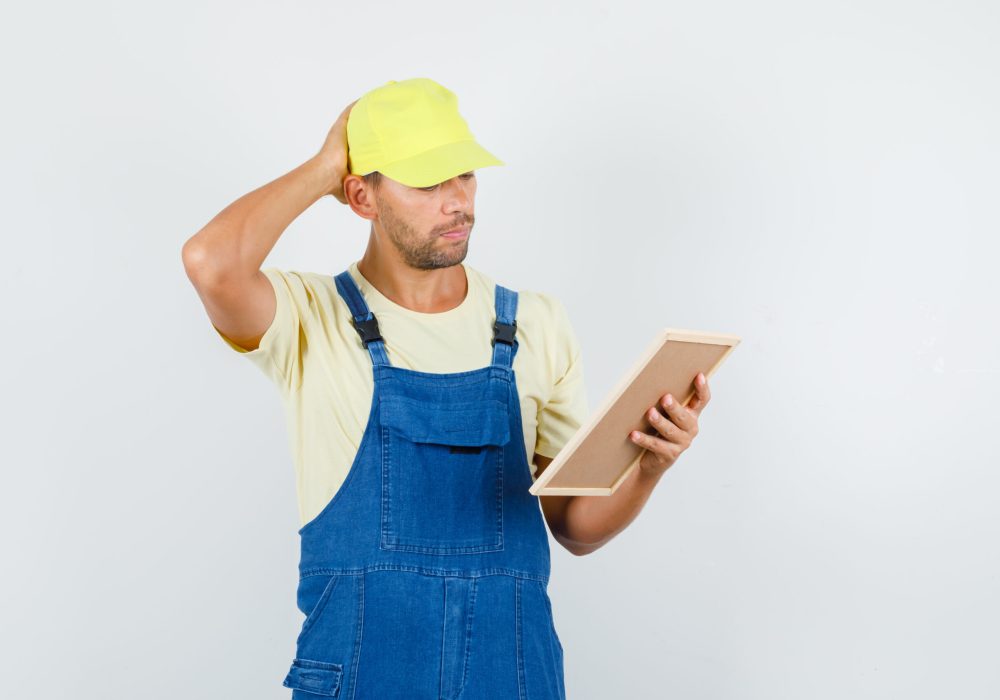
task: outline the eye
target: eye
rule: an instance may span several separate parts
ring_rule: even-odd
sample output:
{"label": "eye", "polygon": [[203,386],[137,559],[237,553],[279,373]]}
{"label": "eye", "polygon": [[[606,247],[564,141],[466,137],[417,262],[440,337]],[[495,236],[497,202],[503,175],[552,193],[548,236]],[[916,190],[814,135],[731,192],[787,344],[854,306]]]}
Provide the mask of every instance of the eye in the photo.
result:
{"label": "eye", "polygon": [[[468,180],[474,177],[475,173],[470,171],[459,176],[462,180]],[[423,191],[432,191],[438,188],[439,184],[435,184],[435,185],[427,187],[417,188]]]}

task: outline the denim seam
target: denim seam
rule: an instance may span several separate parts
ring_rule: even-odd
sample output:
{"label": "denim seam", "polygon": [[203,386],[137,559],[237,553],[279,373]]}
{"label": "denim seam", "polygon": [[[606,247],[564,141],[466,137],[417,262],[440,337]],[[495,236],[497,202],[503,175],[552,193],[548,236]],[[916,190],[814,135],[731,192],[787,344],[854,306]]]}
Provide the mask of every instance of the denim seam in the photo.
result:
{"label": "denim seam", "polygon": [[443,608],[441,632],[441,641],[439,671],[439,691],[438,695],[440,700],[451,700],[445,697],[445,674],[447,666],[447,651],[446,647],[448,639],[448,590],[448,578],[442,578],[441,582],[443,590],[444,603]]}
{"label": "denim seam", "polygon": [[381,522],[380,549],[388,549],[388,540],[392,537],[388,495],[389,491],[389,479],[390,441],[388,428],[380,423],[382,441],[381,470],[382,482],[381,505]]}
{"label": "denim seam", "polygon": [[526,700],[526,690],[522,635],[522,579],[517,579],[515,583],[515,619],[516,641],[516,655],[518,679],[519,695],[520,700]]}
{"label": "denim seam", "polygon": [[496,452],[495,467],[496,494],[495,505],[495,532],[492,542],[475,544],[450,546],[444,545],[420,544],[413,542],[402,543],[392,529],[391,499],[388,497],[392,487],[392,462],[393,458],[391,432],[387,426],[380,424],[382,443],[381,468],[382,483],[381,506],[381,530],[379,540],[379,549],[386,551],[395,551],[422,554],[449,555],[460,555],[504,551],[503,506],[503,492],[506,452],[504,446],[489,447]]}
{"label": "denim seam", "polygon": [[498,446],[497,480],[497,489],[496,504],[497,520],[496,525],[498,536],[498,551],[502,551],[504,547],[503,493],[504,483],[503,475],[505,470],[506,454],[504,446]]}
{"label": "denim seam", "polygon": [[317,620],[322,614],[333,592],[342,577],[334,574],[331,579],[324,588],[319,599],[307,616],[303,623],[303,627],[296,641],[297,646],[302,644],[309,637],[308,632],[314,627]]}
{"label": "denim seam", "polygon": [[349,687],[348,692],[352,700],[356,697],[357,687],[356,681],[362,646],[365,598],[365,577],[361,576],[357,583],[358,587],[358,619],[353,663],[352,664],[351,676],[348,682]]}
{"label": "denim seam", "polygon": [[512,367],[508,365],[492,363],[475,369],[465,371],[448,373],[430,373],[392,365],[378,365],[380,373],[384,375],[381,379],[400,382],[404,384],[417,385],[426,378],[430,378],[436,381],[441,387],[460,386],[469,386],[468,378],[480,374],[484,375],[482,381],[487,382],[493,379],[509,382],[512,371]]}
{"label": "denim seam", "polygon": [[300,574],[300,579],[310,576],[330,574],[361,575],[376,571],[399,571],[415,573],[426,575],[468,578],[476,578],[484,576],[504,575],[516,578],[534,580],[544,583],[548,583],[548,576],[504,567],[492,567],[474,570],[458,569],[437,569],[410,565],[390,564],[374,564],[358,568],[338,568],[320,567],[304,570]]}
{"label": "denim seam", "polygon": [[463,662],[463,673],[461,683],[456,697],[460,697],[465,687],[468,673],[469,661],[471,654],[471,645],[473,621],[476,601],[478,578],[472,578],[470,585],[469,597],[468,606],[469,604],[468,616],[466,628],[465,651]]}

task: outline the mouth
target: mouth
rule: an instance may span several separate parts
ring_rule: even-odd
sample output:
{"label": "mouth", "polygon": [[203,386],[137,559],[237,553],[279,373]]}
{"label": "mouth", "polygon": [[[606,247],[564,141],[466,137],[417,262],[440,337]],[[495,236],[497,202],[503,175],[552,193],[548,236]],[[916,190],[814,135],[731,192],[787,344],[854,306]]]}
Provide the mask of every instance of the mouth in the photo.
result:
{"label": "mouth", "polygon": [[454,240],[466,238],[470,232],[470,228],[460,228],[441,234],[442,238],[443,237]]}

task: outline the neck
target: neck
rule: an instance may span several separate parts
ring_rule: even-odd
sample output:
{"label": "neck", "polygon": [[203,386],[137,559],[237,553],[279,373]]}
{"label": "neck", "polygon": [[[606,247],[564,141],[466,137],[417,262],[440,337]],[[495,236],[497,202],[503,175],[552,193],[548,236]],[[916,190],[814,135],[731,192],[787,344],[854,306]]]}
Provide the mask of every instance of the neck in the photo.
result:
{"label": "neck", "polygon": [[460,305],[466,297],[468,288],[466,272],[462,264],[428,270],[418,269],[408,266],[400,258],[377,254],[369,245],[358,264],[359,271],[381,294],[402,307],[422,313],[439,313],[448,311]]}

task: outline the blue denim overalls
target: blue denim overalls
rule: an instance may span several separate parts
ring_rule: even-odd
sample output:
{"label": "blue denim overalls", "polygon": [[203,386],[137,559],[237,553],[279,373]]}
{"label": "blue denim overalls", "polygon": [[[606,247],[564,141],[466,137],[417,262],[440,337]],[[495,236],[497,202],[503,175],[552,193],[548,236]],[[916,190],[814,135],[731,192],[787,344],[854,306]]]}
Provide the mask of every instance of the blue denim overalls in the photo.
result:
{"label": "blue denim overalls", "polygon": [[492,364],[479,369],[453,373],[429,373],[390,366],[376,320],[347,270],[335,277],[337,289],[350,308],[354,325],[373,362],[374,389],[369,419],[357,454],[343,485],[319,514],[301,528],[298,607],[306,616],[296,643],[296,656],[282,685],[293,689],[292,700],[338,697],[350,700],[564,699],[563,650],[554,627],[547,587],[550,570],[548,537],[537,498],[529,493],[531,474],[524,447],[519,400],[512,363],[515,352],[517,293],[497,284]]}

